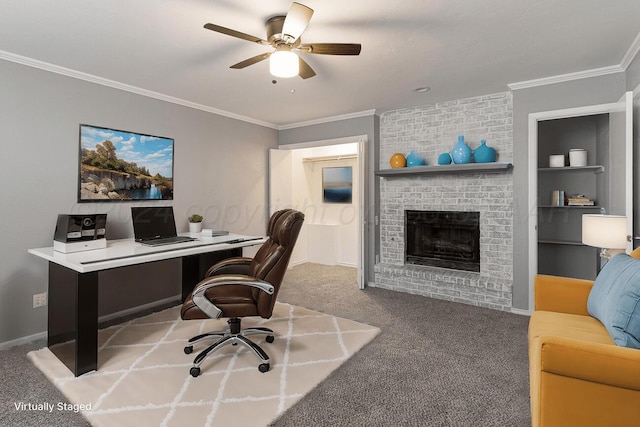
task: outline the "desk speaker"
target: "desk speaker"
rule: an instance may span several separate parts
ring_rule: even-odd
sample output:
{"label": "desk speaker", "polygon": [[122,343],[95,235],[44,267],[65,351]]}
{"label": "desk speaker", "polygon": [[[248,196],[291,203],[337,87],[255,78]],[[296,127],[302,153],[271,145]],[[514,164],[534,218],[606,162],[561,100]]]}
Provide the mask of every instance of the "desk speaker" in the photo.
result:
{"label": "desk speaker", "polygon": [[58,217],[56,227],[54,234],[54,250],[65,253],[104,248],[106,247],[106,214],[80,214],[74,215],[60,214]]}

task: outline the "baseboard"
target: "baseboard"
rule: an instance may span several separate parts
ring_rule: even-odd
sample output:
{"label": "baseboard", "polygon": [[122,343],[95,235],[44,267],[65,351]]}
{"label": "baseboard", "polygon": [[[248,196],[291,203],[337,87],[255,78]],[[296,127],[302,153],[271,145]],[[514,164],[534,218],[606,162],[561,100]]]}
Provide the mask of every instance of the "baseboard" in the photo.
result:
{"label": "baseboard", "polygon": [[528,316],[530,317],[532,313],[528,310],[521,309],[515,308],[511,308],[511,313],[521,315]]}
{"label": "baseboard", "polygon": [[307,259],[303,259],[293,262],[293,261],[289,263],[289,265],[288,269],[290,269],[296,266],[301,265],[309,262],[308,261]]}
{"label": "baseboard", "polygon": [[337,265],[345,267],[356,268],[357,268],[357,264],[347,263],[338,263]]}
{"label": "baseboard", "polygon": [[19,345],[28,344],[40,340],[46,340],[47,336],[47,332],[45,331],[34,334],[1,343],[0,344],[0,351],[5,350]]}
{"label": "baseboard", "polygon": [[[175,295],[177,296],[167,298],[131,308],[99,317],[98,322],[101,327],[106,323],[124,319],[128,317],[137,317],[149,314],[159,307],[168,307],[179,303],[182,295]],[[47,340],[47,331],[43,331],[35,334],[0,343],[0,351],[8,349],[15,346],[32,343],[38,340]]]}

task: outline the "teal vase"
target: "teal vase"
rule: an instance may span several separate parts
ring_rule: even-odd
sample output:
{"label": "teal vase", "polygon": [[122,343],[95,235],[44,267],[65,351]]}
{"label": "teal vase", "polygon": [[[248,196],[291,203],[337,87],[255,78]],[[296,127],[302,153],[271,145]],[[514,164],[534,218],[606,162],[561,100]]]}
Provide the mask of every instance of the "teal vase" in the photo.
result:
{"label": "teal vase", "polygon": [[480,140],[481,145],[474,150],[474,158],[475,162],[480,163],[484,163],[495,162],[496,158],[496,151],[494,148],[486,146],[486,140]]}
{"label": "teal vase", "polygon": [[408,167],[422,166],[426,165],[426,163],[425,159],[415,153],[415,152],[412,151],[406,156],[407,166]]}
{"label": "teal vase", "polygon": [[441,153],[438,157],[438,164],[441,165],[446,165],[451,164],[452,160],[450,154],[448,153]]}
{"label": "teal vase", "polygon": [[471,162],[471,156],[472,152],[470,148],[465,144],[463,135],[459,135],[457,144],[454,147],[451,155],[452,159],[455,164],[463,164]]}

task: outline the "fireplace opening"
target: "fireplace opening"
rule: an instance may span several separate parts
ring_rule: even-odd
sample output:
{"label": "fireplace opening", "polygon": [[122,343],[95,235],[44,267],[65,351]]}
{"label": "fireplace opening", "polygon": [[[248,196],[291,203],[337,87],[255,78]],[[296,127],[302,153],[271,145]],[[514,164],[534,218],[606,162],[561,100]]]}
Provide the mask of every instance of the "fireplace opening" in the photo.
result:
{"label": "fireplace opening", "polygon": [[476,272],[480,272],[480,241],[479,212],[429,211],[422,211],[406,210],[405,215],[405,263],[409,264],[430,266]]}

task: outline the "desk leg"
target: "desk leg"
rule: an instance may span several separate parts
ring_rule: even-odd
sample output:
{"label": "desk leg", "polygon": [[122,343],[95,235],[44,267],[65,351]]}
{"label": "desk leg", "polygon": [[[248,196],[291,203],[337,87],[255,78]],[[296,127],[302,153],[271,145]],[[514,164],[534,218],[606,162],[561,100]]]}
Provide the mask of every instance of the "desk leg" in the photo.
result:
{"label": "desk leg", "polygon": [[182,302],[184,302],[187,297],[201,278],[200,273],[200,255],[182,256]]}
{"label": "desk leg", "polygon": [[98,316],[98,272],[84,273],[79,273],[50,261],[49,271],[48,347],[71,371],[74,375],[78,376],[97,369],[98,342],[97,338]]}
{"label": "desk leg", "polygon": [[231,249],[223,250],[203,254],[187,256],[182,257],[182,302],[192,292],[195,286],[204,276],[209,267],[222,260],[234,257],[242,256],[242,248],[235,248]]}

